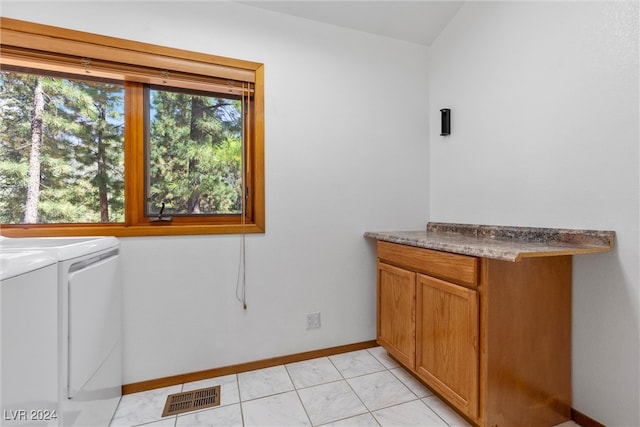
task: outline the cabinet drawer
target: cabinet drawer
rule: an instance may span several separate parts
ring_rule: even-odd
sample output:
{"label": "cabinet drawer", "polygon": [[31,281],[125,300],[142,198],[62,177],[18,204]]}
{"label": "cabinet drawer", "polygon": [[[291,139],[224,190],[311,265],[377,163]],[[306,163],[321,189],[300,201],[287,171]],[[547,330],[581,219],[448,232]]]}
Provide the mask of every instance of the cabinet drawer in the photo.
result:
{"label": "cabinet drawer", "polygon": [[478,282],[478,258],[421,248],[381,241],[378,241],[377,248],[377,254],[379,259],[391,264],[440,278],[445,279],[470,287],[476,287]]}

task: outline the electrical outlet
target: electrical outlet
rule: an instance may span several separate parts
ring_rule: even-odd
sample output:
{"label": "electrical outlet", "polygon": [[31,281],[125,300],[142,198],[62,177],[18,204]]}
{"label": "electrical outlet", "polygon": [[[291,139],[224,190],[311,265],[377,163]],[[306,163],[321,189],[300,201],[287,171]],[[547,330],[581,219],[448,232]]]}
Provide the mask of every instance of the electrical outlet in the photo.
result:
{"label": "electrical outlet", "polygon": [[307,324],[307,329],[321,328],[321,313],[319,312],[314,312],[312,313],[308,313],[306,314]]}

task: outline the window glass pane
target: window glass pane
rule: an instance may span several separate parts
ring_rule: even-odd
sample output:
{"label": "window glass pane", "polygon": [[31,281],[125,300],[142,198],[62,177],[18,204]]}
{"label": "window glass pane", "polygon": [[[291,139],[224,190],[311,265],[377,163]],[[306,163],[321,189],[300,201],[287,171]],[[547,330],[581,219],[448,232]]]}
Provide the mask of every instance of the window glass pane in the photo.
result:
{"label": "window glass pane", "polygon": [[0,223],[8,224],[29,223],[104,223],[124,221],[123,125],[124,95],[123,85],[118,82],[78,79],[68,76],[38,74],[32,70],[5,70],[0,73]]}
{"label": "window glass pane", "polygon": [[152,86],[146,92],[148,108],[147,133],[147,159],[146,164],[147,182],[146,193],[147,203],[146,216],[156,216],[164,202],[163,215],[203,215],[240,214],[242,210],[242,101],[237,97]]}

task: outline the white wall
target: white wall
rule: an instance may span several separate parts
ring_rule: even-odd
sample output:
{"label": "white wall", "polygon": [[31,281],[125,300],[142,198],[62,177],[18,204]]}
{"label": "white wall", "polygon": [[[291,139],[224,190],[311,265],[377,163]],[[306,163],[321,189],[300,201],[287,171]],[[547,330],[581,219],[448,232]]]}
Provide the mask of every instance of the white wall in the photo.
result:
{"label": "white wall", "polygon": [[[362,237],[365,230],[411,229],[424,228],[427,217],[427,48],[225,2],[2,2],[2,16],[179,48],[265,63],[266,181],[266,234],[247,236],[248,311],[234,299],[240,238],[236,236],[213,236],[122,239],[124,285],[124,383],[130,383],[283,355],[375,339],[375,253],[373,244]],[[322,311],[322,329],[306,331],[306,312]]]}
{"label": "white wall", "polygon": [[[468,2],[431,47],[429,59],[430,128],[430,220],[438,221],[616,230],[617,236],[613,253],[574,257],[573,312],[573,407],[608,426],[640,426],[639,396],[639,133],[638,6],[637,2]],[[439,137],[439,108],[452,108],[452,135]]]}

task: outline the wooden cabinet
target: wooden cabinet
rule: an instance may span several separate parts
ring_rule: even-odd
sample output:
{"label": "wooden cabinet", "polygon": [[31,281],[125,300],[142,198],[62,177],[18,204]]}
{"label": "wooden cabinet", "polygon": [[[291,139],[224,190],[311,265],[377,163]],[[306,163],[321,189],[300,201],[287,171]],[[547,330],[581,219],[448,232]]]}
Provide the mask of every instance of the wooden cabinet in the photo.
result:
{"label": "wooden cabinet", "polygon": [[419,274],[417,278],[417,331],[416,372],[437,391],[459,409],[474,418],[478,413],[478,399],[479,329],[478,291],[470,289],[425,275]]}
{"label": "wooden cabinet", "polygon": [[526,426],[531,427],[556,425],[570,419],[571,405],[571,256],[528,258],[515,262],[473,257],[378,241],[378,342],[395,358],[467,419],[479,426],[496,427]]}
{"label": "wooden cabinet", "polygon": [[415,328],[416,273],[409,271],[380,262],[378,266],[378,314],[378,341],[391,354],[404,365],[411,368],[415,367],[415,345],[416,341]]}

